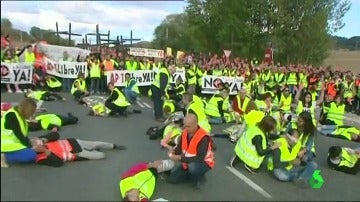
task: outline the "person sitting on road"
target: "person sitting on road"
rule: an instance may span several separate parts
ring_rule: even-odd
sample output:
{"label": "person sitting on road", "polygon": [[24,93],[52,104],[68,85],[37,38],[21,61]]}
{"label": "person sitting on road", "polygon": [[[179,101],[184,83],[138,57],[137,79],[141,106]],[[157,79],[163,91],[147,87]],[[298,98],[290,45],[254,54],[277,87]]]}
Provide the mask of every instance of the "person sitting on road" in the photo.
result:
{"label": "person sitting on road", "polygon": [[176,144],[179,142],[178,136],[179,138],[182,132],[183,122],[183,116],[177,116],[179,117],[175,117],[171,123],[170,123],[164,128],[163,133],[162,139],[160,143],[161,146],[169,150],[173,149]]}
{"label": "person sitting on road", "polygon": [[125,84],[124,93],[126,98],[130,103],[134,103],[140,95],[140,92],[138,87],[138,83],[134,77],[131,77],[130,73],[126,73],[125,76]]}
{"label": "person sitting on road", "polygon": [[280,181],[293,181],[300,186],[306,187],[308,186],[308,182],[312,176],[318,165],[313,161],[307,163],[303,166],[301,166],[301,162],[298,156],[301,148],[300,135],[297,130],[292,130],[287,134],[283,136],[274,141],[279,143],[280,147],[272,151],[272,155],[269,159],[268,165],[267,166],[269,171],[273,171],[273,174],[276,179]]}
{"label": "person sitting on road", "polygon": [[62,87],[62,83],[55,77],[51,75],[47,74],[44,79],[45,79],[46,90],[47,88],[50,91],[60,91]]}
{"label": "person sitting on road", "polygon": [[105,158],[104,152],[97,151],[100,149],[108,149],[106,150],[115,149],[122,150],[126,149],[126,147],[112,143],[96,141],[87,141],[73,138],[69,138],[60,140],[60,134],[55,132],[50,135],[46,137],[41,138],[38,144],[41,148],[36,156],[36,163],[41,165],[45,165],[55,167],[59,167],[65,164],[64,162],[74,161],[91,160],[97,160]]}
{"label": "person sitting on road", "polygon": [[171,160],[158,160],[148,163],[139,163],[133,166],[122,175],[119,183],[120,193],[124,201],[149,201],[154,193],[156,185],[156,180],[159,176],[158,174],[172,169],[175,163]]}
{"label": "person sitting on road", "polygon": [[213,149],[213,143],[211,138],[203,128],[199,127],[196,115],[192,114],[188,114],[184,119],[184,129],[180,137],[179,143],[173,150],[169,150],[169,157],[173,160],[181,163],[172,170],[170,175],[167,181],[174,184],[182,183],[188,181],[192,182],[193,186],[197,189],[199,189],[201,184],[205,179],[205,174],[215,166],[215,163]]}
{"label": "person sitting on road", "polygon": [[29,90],[23,95],[27,98],[31,98],[37,101],[41,101],[39,100],[46,101],[63,100],[65,101],[66,99],[58,94],[53,92],[37,90],[35,91]]}
{"label": "person sitting on road", "polygon": [[[108,98],[105,102],[105,105],[110,111],[108,115],[111,116],[115,116],[118,114],[126,117],[128,114],[128,107],[132,105],[128,102],[128,101],[124,95],[119,89],[115,87],[113,82],[109,82],[108,84],[108,88],[111,92],[110,96]],[[135,113],[141,113],[141,110],[137,110],[133,109],[132,112]]]}
{"label": "person sitting on road", "polygon": [[59,130],[61,126],[78,124],[77,123],[79,119],[71,114],[73,113],[69,113],[65,116],[58,114],[53,114],[47,113],[49,114],[43,114],[36,116],[34,120],[29,121],[29,130],[31,131],[48,130],[57,131]]}
{"label": "person sitting on road", "polygon": [[229,89],[227,88],[222,88],[218,94],[214,94],[211,98],[207,104],[205,108],[205,112],[208,117],[209,123],[212,124],[221,124],[225,122],[226,122],[224,115],[223,106],[224,100],[228,97],[229,93]]}
{"label": "person sitting on road", "polygon": [[280,144],[276,142],[273,145],[269,146],[268,142],[268,138],[270,134],[276,127],[276,121],[273,117],[269,116],[264,116],[264,118],[258,123],[255,126],[247,128],[245,132],[239,139],[236,145],[234,150],[235,154],[231,159],[230,164],[233,168],[241,160],[244,164],[245,168],[251,173],[254,174],[257,172],[264,160],[266,155],[271,153],[274,150],[280,147]]}
{"label": "person sitting on road", "polygon": [[78,78],[73,82],[70,93],[74,96],[75,101],[81,103],[82,98],[87,96],[90,95],[88,91],[86,86],[86,82],[84,78],[84,74],[80,73],[79,72]]}
{"label": "person sitting on road", "polygon": [[329,167],[337,171],[338,171],[350,174],[357,174],[360,170],[360,159],[359,161],[360,155],[360,148],[354,149],[349,148],[345,147],[335,146],[333,146],[329,148],[327,161]]}

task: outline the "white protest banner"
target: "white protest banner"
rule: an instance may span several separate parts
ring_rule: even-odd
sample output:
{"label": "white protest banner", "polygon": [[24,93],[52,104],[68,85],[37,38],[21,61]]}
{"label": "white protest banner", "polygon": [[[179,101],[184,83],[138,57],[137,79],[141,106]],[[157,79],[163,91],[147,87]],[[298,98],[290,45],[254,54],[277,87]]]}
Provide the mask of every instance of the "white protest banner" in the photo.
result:
{"label": "white protest banner", "polygon": [[79,73],[85,74],[84,75],[84,77],[87,77],[88,73],[87,64],[86,62],[59,62],[53,61],[47,58],[44,58],[44,62],[46,66],[46,73],[63,78],[77,78]]}
{"label": "white protest banner", "polygon": [[151,57],[160,58],[164,58],[164,50],[150,49],[141,48],[137,48],[131,47],[129,53],[129,54],[134,56]]}
{"label": "white protest banner", "polygon": [[222,83],[228,86],[229,86],[230,94],[231,95],[235,95],[240,88],[243,81],[243,78],[241,77],[230,77],[220,76],[222,77],[216,76],[206,75],[203,79],[202,89],[202,93],[207,94],[213,94],[218,90],[218,86],[221,82]]}
{"label": "white protest banner", "polygon": [[[138,86],[150,86],[152,83],[155,77],[156,73],[154,70],[136,70],[132,71],[126,70],[113,70],[115,71],[110,71],[107,75],[107,82],[113,81],[116,87],[117,86],[125,86],[126,81],[125,80],[125,75],[128,74],[132,77],[138,82]],[[183,79],[183,83],[186,79],[185,78],[185,71],[181,70],[177,70],[172,76],[171,74],[171,79],[170,83],[175,83],[178,78],[180,77]]]}
{"label": "white protest banner", "polygon": [[69,61],[76,62],[77,57],[80,53],[80,57],[86,58],[85,57],[90,54],[90,51],[88,50],[83,49],[75,47],[69,47],[53,45],[46,44],[42,43],[38,43],[37,46],[39,50],[39,52],[44,53],[46,57],[54,61],[59,61],[63,59],[63,53],[66,51],[68,54],[70,58],[70,59],[66,60]]}
{"label": "white protest banner", "polygon": [[32,81],[33,67],[31,63],[1,63],[1,83],[20,84],[27,84],[32,83]]}

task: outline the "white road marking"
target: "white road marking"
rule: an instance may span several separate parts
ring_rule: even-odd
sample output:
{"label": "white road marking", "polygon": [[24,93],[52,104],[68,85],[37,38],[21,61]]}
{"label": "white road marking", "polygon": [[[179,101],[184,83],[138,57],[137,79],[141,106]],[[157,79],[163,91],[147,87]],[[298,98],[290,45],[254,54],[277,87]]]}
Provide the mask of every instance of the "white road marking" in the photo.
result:
{"label": "white road marking", "polygon": [[147,108],[151,109],[152,107],[148,104],[145,102],[143,102],[143,106],[144,104]]}
{"label": "white road marking", "polygon": [[146,108],[138,101],[135,102],[142,108]]}
{"label": "white road marking", "polygon": [[227,166],[226,167],[227,169],[235,175],[242,180],[252,188],[258,192],[262,195],[267,198],[271,198],[273,197],[258,185],[251,180],[245,176],[240,172],[234,168]]}

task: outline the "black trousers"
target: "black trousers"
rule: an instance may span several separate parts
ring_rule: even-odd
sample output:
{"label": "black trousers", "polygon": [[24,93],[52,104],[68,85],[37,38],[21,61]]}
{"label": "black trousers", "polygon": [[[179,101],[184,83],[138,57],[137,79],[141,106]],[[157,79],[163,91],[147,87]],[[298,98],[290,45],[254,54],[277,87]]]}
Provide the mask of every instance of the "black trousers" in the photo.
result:
{"label": "black trousers", "polygon": [[164,101],[161,98],[162,95],[161,94],[160,89],[156,87],[153,85],[151,85],[152,96],[154,105],[154,114],[156,119],[164,117],[163,116],[163,109],[162,109]]}
{"label": "black trousers", "polygon": [[129,107],[128,106],[122,107],[118,106],[111,102],[106,101],[105,104],[105,105],[109,110],[110,108],[110,112],[109,115],[122,114],[120,115],[124,114],[125,110]]}
{"label": "black trousers", "polygon": [[47,101],[62,100],[62,98],[59,94],[52,92],[48,92],[48,91],[42,96],[41,100]]}
{"label": "black trousers", "polygon": [[[78,118],[74,116],[68,116],[56,115],[61,119],[62,125],[63,126],[68,125],[72,125],[77,124],[78,120]],[[33,123],[34,122],[29,123],[29,127],[30,131],[36,131],[43,130],[40,120],[39,122]],[[51,130],[53,128],[58,126],[51,124],[50,124],[47,129],[47,130]]]}

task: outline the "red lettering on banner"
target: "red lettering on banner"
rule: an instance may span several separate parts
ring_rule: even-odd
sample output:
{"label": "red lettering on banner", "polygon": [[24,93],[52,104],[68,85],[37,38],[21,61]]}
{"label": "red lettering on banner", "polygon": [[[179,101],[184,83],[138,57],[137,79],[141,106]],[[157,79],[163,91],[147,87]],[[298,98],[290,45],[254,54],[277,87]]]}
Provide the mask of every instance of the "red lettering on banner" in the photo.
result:
{"label": "red lettering on banner", "polygon": [[114,83],[116,83],[118,80],[119,79],[119,75],[116,73],[111,73],[111,76],[110,81]]}

